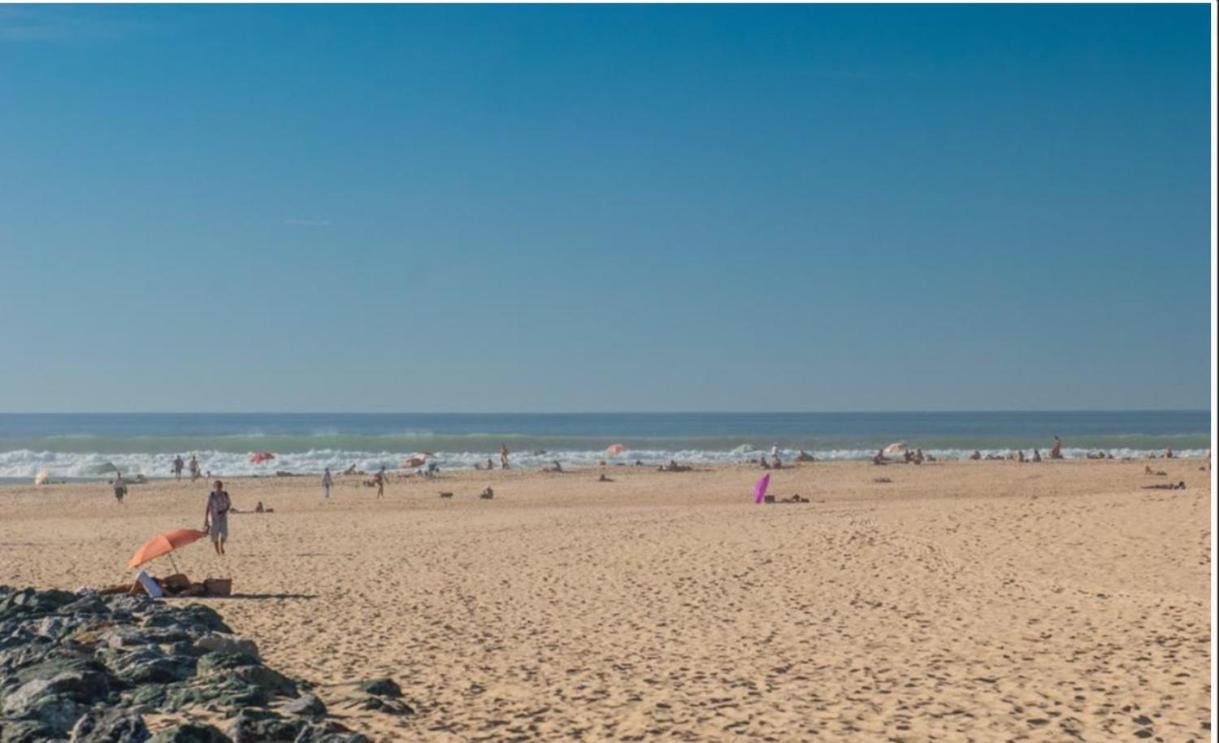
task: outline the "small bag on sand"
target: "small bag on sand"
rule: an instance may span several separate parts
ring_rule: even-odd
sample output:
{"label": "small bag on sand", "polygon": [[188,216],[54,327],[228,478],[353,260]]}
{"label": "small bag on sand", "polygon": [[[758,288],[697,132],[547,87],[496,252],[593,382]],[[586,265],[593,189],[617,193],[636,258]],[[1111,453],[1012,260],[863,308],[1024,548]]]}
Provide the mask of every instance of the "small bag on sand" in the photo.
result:
{"label": "small bag on sand", "polygon": [[219,579],[207,578],[204,582],[205,593],[209,596],[231,596],[231,579],[225,578]]}

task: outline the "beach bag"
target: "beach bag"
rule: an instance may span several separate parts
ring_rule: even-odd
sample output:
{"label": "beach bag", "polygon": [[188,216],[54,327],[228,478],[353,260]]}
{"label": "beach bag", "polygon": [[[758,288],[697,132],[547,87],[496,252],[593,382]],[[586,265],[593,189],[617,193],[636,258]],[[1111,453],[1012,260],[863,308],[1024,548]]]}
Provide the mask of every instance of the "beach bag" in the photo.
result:
{"label": "beach bag", "polygon": [[225,578],[219,579],[207,578],[204,582],[205,593],[209,596],[219,596],[226,597],[231,595],[231,579]]}

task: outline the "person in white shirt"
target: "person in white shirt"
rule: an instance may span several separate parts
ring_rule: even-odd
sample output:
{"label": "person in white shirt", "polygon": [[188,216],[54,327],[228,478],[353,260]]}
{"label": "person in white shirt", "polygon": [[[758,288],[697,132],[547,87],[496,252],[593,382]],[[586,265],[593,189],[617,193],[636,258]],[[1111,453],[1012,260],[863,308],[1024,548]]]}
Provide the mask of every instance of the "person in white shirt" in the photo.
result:
{"label": "person in white shirt", "polygon": [[208,531],[217,554],[224,555],[228,533],[227,524],[227,515],[231,508],[231,500],[229,494],[223,488],[223,484],[220,480],[216,480],[212,491],[209,495],[205,511],[204,531]]}

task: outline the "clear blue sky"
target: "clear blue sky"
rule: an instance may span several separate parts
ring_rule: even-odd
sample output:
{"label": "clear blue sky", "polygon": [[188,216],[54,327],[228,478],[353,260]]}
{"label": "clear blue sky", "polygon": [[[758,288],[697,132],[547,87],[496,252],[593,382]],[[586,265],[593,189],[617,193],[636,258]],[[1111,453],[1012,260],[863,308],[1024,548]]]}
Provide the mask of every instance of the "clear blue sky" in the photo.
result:
{"label": "clear blue sky", "polygon": [[511,411],[1069,409],[1209,408],[1209,7],[1126,6],[519,7],[0,7],[0,411]]}

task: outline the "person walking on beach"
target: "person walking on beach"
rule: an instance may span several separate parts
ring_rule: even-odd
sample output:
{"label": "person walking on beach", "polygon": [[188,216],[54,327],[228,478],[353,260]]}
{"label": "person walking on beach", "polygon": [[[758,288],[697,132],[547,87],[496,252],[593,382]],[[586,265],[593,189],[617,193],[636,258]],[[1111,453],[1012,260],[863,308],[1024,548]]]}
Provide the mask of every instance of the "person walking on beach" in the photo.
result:
{"label": "person walking on beach", "polygon": [[381,466],[377,473],[375,474],[373,479],[377,489],[376,497],[379,498],[383,497],[384,493],[384,488],[386,477],[386,470],[384,465]]}
{"label": "person walking on beach", "polygon": [[231,506],[231,500],[229,494],[224,490],[222,481],[216,480],[208,497],[205,513],[204,531],[208,532],[217,555],[225,555],[224,546],[228,536],[227,521],[227,516]]}
{"label": "person walking on beach", "polygon": [[323,500],[329,500],[331,495],[332,479],[330,469],[326,467],[322,478],[323,496]]}
{"label": "person walking on beach", "polygon": [[509,468],[509,451],[505,444],[501,444],[500,451],[499,450],[501,464],[501,468],[505,470]]}
{"label": "person walking on beach", "polygon": [[116,471],[116,476],[112,483],[114,495],[117,502],[121,504],[127,492],[127,485],[120,471]]}
{"label": "person walking on beach", "polygon": [[180,455],[176,455],[173,461],[172,469],[176,480],[180,480],[184,466],[184,462]]}
{"label": "person walking on beach", "polygon": [[196,456],[192,454],[189,463],[189,469],[192,482],[200,477],[200,468]]}
{"label": "person walking on beach", "polygon": [[1061,442],[1059,436],[1055,435],[1054,438],[1054,442],[1051,450],[1049,454],[1050,459],[1062,459],[1061,446]]}

